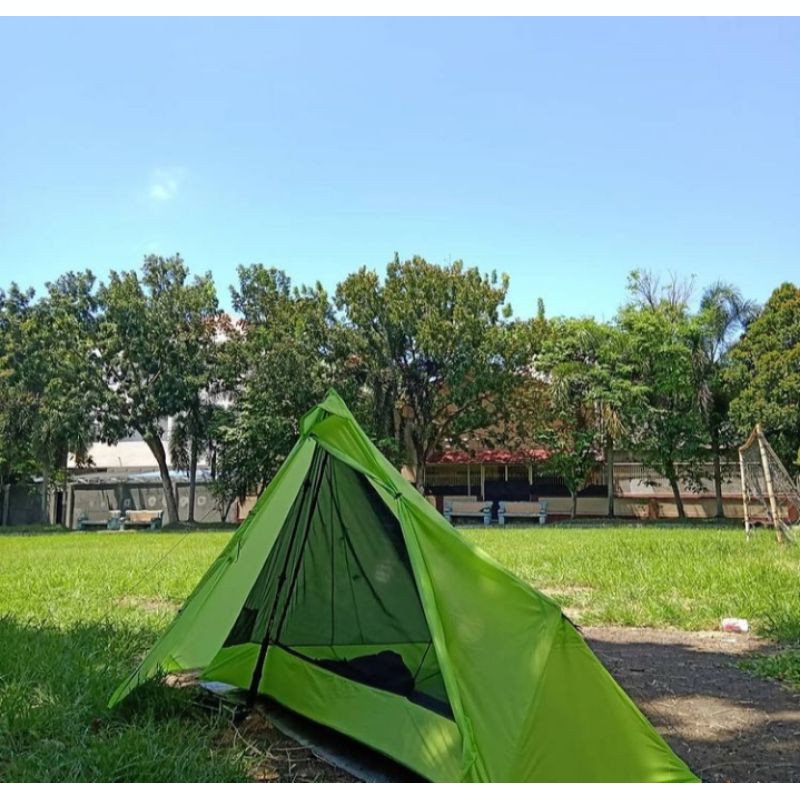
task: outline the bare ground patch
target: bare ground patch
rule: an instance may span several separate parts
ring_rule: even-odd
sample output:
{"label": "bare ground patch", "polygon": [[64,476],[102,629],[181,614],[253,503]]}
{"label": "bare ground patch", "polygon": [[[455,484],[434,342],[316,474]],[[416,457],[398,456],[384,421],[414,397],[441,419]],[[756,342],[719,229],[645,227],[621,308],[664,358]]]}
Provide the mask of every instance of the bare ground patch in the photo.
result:
{"label": "bare ground patch", "polygon": [[250,764],[249,773],[252,779],[259,782],[276,782],[331,783],[354,782],[354,778],[344,771],[317,757],[310,747],[303,746],[281,732],[262,714],[256,710],[249,713],[245,719],[238,723],[232,723],[221,736],[220,745],[225,746],[242,745],[247,752]]}
{"label": "bare ground patch", "polygon": [[738,660],[757,654],[774,652],[778,647],[753,636],[713,632],[692,632],[638,628],[586,627],[582,632],[596,654],[673,748],[702,780],[717,782],[800,781],[800,695],[777,682],[764,679],[738,668]]}

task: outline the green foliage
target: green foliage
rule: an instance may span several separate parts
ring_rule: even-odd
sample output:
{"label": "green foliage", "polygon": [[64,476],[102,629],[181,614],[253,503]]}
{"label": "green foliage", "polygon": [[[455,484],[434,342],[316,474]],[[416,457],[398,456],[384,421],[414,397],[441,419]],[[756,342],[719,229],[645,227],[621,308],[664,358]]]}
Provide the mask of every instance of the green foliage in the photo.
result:
{"label": "green foliage", "polygon": [[93,413],[102,391],[102,382],[95,349],[96,334],[94,278],[90,272],[66,274],[47,286],[47,293],[35,303],[33,291],[22,292],[13,284],[8,294],[0,293],[0,396],[0,432],[3,454],[0,458],[0,476],[26,478],[35,472],[46,477],[64,474],[68,452],[74,452],[79,460],[91,442]]}
{"label": "green foliage", "polygon": [[[192,277],[181,258],[146,257],[142,270],[116,273],[96,293],[91,273],[66,273],[39,299],[13,285],[0,295],[0,482],[39,475],[60,477],[69,450],[80,460],[95,435],[112,444],[135,430],[143,436],[160,467],[170,520],[178,519],[163,440],[167,417],[173,420],[169,445],[173,464],[193,477],[200,458],[210,464],[219,509],[269,482],[296,439],[299,417],[332,386],[340,392],[373,439],[394,464],[413,466],[422,485],[427,458],[440,447],[548,447],[553,469],[563,475],[574,496],[601,458],[611,464],[614,446],[625,446],[667,478],[680,505],[680,483],[697,486],[711,458],[718,494],[721,486],[720,455],[756,421],[763,421],[783,458],[794,463],[800,444],[798,353],[800,346],[797,289],[787,284],[775,293],[764,315],[753,322],[756,310],[734,287],[720,283],[706,289],[696,315],[688,310],[694,283],[673,277],[664,282],[650,271],[631,272],[628,302],[610,325],[590,319],[547,319],[541,298],[531,320],[511,320],[506,301],[508,279],[457,263],[442,268],[419,257],[403,262],[396,256],[382,277],[364,266],[337,286],[334,306],[322,286],[294,288],[285,272],[258,264],[239,268],[237,287],[231,288],[234,319],[219,313],[212,276]],[[746,327],[749,335],[731,350],[737,336]]]}
{"label": "green foliage", "polygon": [[32,444],[29,433],[33,424],[33,415],[31,399],[22,389],[11,384],[0,376],[0,487],[6,484],[24,480],[36,473],[36,463],[32,449]]}
{"label": "green foliage", "polygon": [[606,327],[592,320],[561,320],[554,320],[536,365],[547,374],[546,406],[548,413],[544,424],[537,430],[536,437],[550,451],[549,462],[551,470],[562,476],[573,500],[571,516],[575,516],[577,493],[586,486],[605,444],[607,419],[603,412],[609,406],[602,404],[610,373],[601,357],[610,331]]}
{"label": "green foliage", "polygon": [[711,450],[718,517],[723,516],[721,456],[722,451],[733,446],[737,440],[737,432],[730,420],[731,387],[725,376],[725,370],[728,363],[730,347],[757,315],[759,310],[755,303],[744,298],[735,286],[717,281],[703,292],[697,317],[697,337],[695,347],[695,363],[696,391]]}
{"label": "green foliage", "polygon": [[745,436],[757,423],[761,423],[770,442],[787,468],[796,472],[800,461],[800,288],[790,283],[785,283],[773,292],[760,315],[747,328],[746,333],[730,352],[730,366],[727,372],[727,377],[736,395],[731,402],[731,417],[741,436]]}
{"label": "green foliage", "polygon": [[228,356],[236,365],[232,372],[238,376],[230,387],[234,398],[233,413],[220,429],[219,469],[214,491],[222,503],[264,487],[276,472],[298,437],[300,417],[322,398],[331,381],[332,372],[329,355],[332,312],[327,295],[321,286],[293,288],[289,277],[281,271],[258,264],[238,269],[239,284],[232,291],[234,311],[242,318],[239,331],[232,331],[228,344]]}
{"label": "green foliage", "polygon": [[99,289],[99,299],[102,308],[97,343],[108,391],[97,410],[98,431],[105,441],[113,443],[134,431],[142,435],[158,463],[171,525],[178,521],[177,506],[162,441],[166,419],[196,407],[200,395],[208,387],[210,358],[215,346],[217,307],[216,291],[210,274],[190,280],[189,272],[179,255],[166,259],[152,255],[145,258],[140,277],[135,271],[111,273],[109,281]]}
{"label": "green foliage", "polygon": [[502,321],[512,313],[505,304],[508,276],[483,275],[475,268],[465,268],[460,261],[444,268],[418,257],[402,263],[397,256],[388,266],[383,282],[375,272],[363,268],[349,277],[337,287],[336,304],[345,316],[344,326],[352,357],[347,367],[359,375],[363,391],[369,395],[375,411],[372,428],[378,439],[393,437],[417,471],[417,483],[424,481],[424,462],[446,440],[458,442],[459,437],[491,423],[496,418],[495,404],[514,379],[516,368],[512,339]]}
{"label": "green foliage", "polygon": [[655,305],[647,303],[632,303],[619,311],[619,326],[623,336],[619,364],[634,389],[626,406],[627,423],[625,441],[640,457],[643,463],[655,469],[670,482],[681,517],[684,509],[680,497],[679,480],[696,486],[704,474],[704,467],[707,456],[707,433],[697,391],[696,343],[699,337],[698,322],[688,314],[685,306],[675,304],[670,300],[664,300]]}

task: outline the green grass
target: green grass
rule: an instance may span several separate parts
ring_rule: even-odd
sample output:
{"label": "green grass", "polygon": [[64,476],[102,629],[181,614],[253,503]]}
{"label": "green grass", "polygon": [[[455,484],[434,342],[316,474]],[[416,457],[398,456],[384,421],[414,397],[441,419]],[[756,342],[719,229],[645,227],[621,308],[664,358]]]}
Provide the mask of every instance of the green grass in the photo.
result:
{"label": "green grass", "polygon": [[783,652],[773,655],[761,655],[742,661],[742,667],[764,677],[783,681],[800,688],[800,648],[789,648]]}
{"label": "green grass", "polygon": [[700,630],[718,628],[721,617],[747,617],[756,632],[786,642],[800,641],[800,547],[779,547],[767,533],[760,533],[748,544],[741,530],[722,528],[600,528],[586,529],[566,528],[516,529],[501,533],[490,529],[473,529],[467,535],[498,561],[575,613],[581,623],[652,626]]}
{"label": "green grass", "polygon": [[180,539],[179,534],[88,534],[0,538],[0,776],[9,781],[105,780],[110,781],[230,781],[247,779],[247,760],[240,750],[215,746],[225,723],[195,708],[186,693],[157,686],[113,713],[105,709],[110,693],[157,637],[230,534],[193,534],[151,573],[147,570]]}
{"label": "green grass", "polygon": [[[120,709],[108,711],[105,706],[112,691],[158,637],[231,533],[204,532],[186,536],[170,533],[108,533],[0,536],[0,774],[4,780],[226,781],[248,779],[250,762],[241,746],[222,745],[225,720],[196,709],[186,691],[153,686],[135,693]],[[747,616],[757,632],[788,642],[800,642],[800,547],[781,548],[764,536],[748,544],[740,531],[717,529],[564,528],[467,531],[467,535],[522,578],[547,591],[583,622],[716,629],[722,616]],[[788,651],[781,662],[765,661],[756,668],[762,673],[796,680],[799,656]]]}

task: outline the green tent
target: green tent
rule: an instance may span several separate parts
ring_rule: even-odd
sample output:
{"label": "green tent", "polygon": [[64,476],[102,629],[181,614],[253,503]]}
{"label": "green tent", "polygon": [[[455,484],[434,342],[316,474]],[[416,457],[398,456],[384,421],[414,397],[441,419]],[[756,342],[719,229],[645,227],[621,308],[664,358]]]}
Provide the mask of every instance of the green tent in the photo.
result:
{"label": "green tent", "polygon": [[271,697],[291,710],[360,741],[433,781],[691,781],[695,778],[601,665],[557,604],[499,566],[455,531],[376,449],[334,391],[302,420],[300,439],[250,515],[197,586],[169,629],[135,672],[114,692],[112,706],[143,681],[161,672],[201,670],[203,677]]}

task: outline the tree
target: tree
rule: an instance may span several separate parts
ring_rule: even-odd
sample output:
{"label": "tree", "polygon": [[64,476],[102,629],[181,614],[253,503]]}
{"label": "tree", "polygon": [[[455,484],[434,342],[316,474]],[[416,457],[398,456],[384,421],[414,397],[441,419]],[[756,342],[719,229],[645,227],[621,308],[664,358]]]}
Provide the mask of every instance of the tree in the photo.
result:
{"label": "tree", "polygon": [[19,381],[17,376],[22,338],[23,320],[28,316],[33,291],[22,292],[16,284],[12,284],[8,293],[0,289],[0,492],[5,484],[25,479],[33,475],[36,468],[29,435],[32,424],[33,400]]}
{"label": "tree", "polygon": [[667,308],[676,311],[686,310],[691,300],[695,289],[694,276],[682,277],[670,272],[665,282],[657,273],[650,270],[640,270],[636,269],[629,274],[627,287],[630,301],[634,306],[656,310]]}
{"label": "tree", "polygon": [[790,283],[784,283],[774,291],[758,317],[750,323],[738,343],[731,348],[726,376],[735,395],[731,401],[729,412],[742,437],[758,423],[762,424],[765,434],[787,468],[796,472],[800,462],[800,288]]}
{"label": "tree", "polygon": [[717,518],[723,517],[721,451],[734,445],[735,429],[729,418],[731,395],[731,386],[725,379],[725,370],[730,348],[738,337],[758,315],[758,306],[752,301],[746,300],[734,285],[718,282],[708,287],[702,295],[698,317],[697,366],[698,394],[712,452]]}
{"label": "tree", "polygon": [[702,478],[706,452],[706,427],[701,413],[696,391],[695,358],[695,343],[698,337],[697,324],[689,315],[684,305],[676,305],[668,299],[658,305],[632,303],[620,311],[618,324],[623,335],[620,366],[631,381],[632,393],[627,408],[626,442],[638,453],[643,463],[657,471],[668,480],[681,518],[685,516],[679,482],[683,481],[696,486]]}
{"label": "tree", "polygon": [[329,332],[333,322],[332,311],[327,294],[321,286],[293,288],[289,277],[280,270],[257,264],[238,269],[238,286],[232,288],[233,308],[241,318],[239,332],[232,332],[228,344],[229,384],[234,400],[231,418],[220,427],[219,468],[214,492],[223,505],[252,491],[260,492],[271,479],[291,449],[299,433],[299,420],[306,411],[322,399],[332,374],[329,351]]}
{"label": "tree", "polygon": [[4,426],[8,430],[16,430],[20,440],[11,444],[10,453],[26,451],[29,463],[42,478],[41,500],[43,517],[47,518],[51,478],[66,479],[67,456],[72,451],[80,462],[91,441],[94,408],[103,388],[95,350],[96,301],[93,290],[95,277],[89,272],[77,273],[69,272],[47,285],[47,294],[34,303],[33,291],[21,292],[14,285],[4,301],[5,346],[4,350],[5,398],[10,407],[3,414],[15,414]]}
{"label": "tree", "polygon": [[562,319],[551,320],[545,334],[540,340],[534,361],[540,384],[539,399],[532,395],[524,405],[517,403],[513,413],[516,423],[528,428],[528,446],[545,445],[550,452],[550,465],[564,478],[573,501],[573,517],[576,510],[577,493],[585,487],[600,458],[604,453],[609,487],[609,517],[614,515],[613,455],[615,442],[622,434],[625,410],[630,399],[632,388],[619,364],[619,333],[611,326],[589,319]]}
{"label": "tree", "polygon": [[482,275],[477,268],[465,268],[460,260],[445,268],[416,257],[402,263],[398,256],[388,265],[384,281],[366,267],[349,276],[337,287],[336,302],[352,340],[353,354],[364,370],[364,386],[371,396],[377,418],[375,428],[393,436],[414,471],[418,489],[424,489],[426,460],[446,439],[453,440],[494,422],[498,415],[497,406],[517,373],[511,338],[502,320],[512,314],[506,303],[508,276]]}
{"label": "tree", "polygon": [[167,258],[149,256],[145,258],[140,277],[136,272],[112,272],[108,283],[102,286],[99,293],[102,309],[99,327],[98,348],[109,389],[98,413],[98,427],[103,440],[112,443],[136,430],[142,437],[158,464],[170,525],[179,523],[178,507],[163,440],[168,419],[191,410],[207,383],[207,357],[216,336],[217,298],[211,274],[191,279],[181,256]]}
{"label": "tree", "polygon": [[168,443],[171,463],[174,467],[187,473],[189,480],[187,523],[195,523],[194,511],[196,492],[196,482],[199,459],[205,456],[209,461],[213,458],[217,444],[214,439],[216,406],[214,397],[207,392],[200,392],[193,399],[189,408],[174,418],[169,434]]}
{"label": "tree", "polygon": [[595,417],[596,409],[588,397],[587,388],[581,369],[571,365],[562,365],[551,374],[551,383],[549,395],[549,407],[551,418],[548,425],[540,430],[538,439],[549,451],[548,462],[553,470],[562,477],[571,497],[571,519],[576,517],[578,493],[587,486],[592,472],[597,465],[602,446]]}

